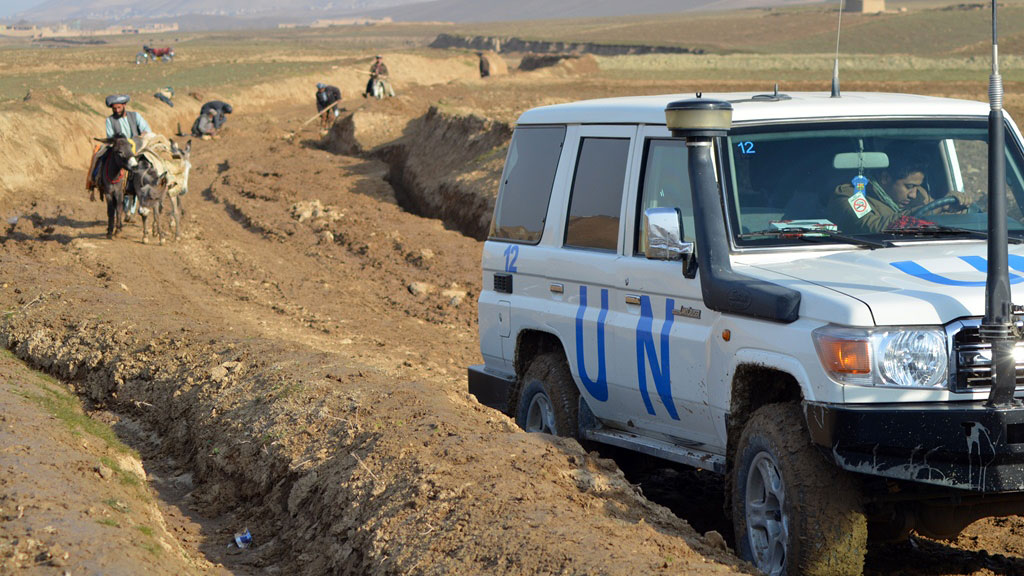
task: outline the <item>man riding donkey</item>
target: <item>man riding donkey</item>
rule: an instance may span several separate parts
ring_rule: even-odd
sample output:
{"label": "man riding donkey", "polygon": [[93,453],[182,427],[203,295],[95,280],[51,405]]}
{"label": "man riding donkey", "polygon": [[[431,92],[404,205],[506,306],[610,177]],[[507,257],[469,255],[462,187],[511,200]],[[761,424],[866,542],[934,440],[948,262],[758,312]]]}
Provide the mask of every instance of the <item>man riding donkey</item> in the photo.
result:
{"label": "man riding donkey", "polygon": [[97,199],[97,191],[108,204],[108,239],[119,232],[126,207],[122,205],[127,194],[134,195],[128,173],[134,161],[134,156],[143,136],[151,134],[151,129],[143,117],[135,111],[127,111],[126,106],[130,99],[126,94],[107,96],[105,103],[113,112],[105,121],[106,139],[97,139],[100,144],[95,147],[87,177],[86,186],[91,200]]}
{"label": "man riding donkey", "polygon": [[374,92],[374,84],[379,81],[383,89],[383,93],[394,98],[395,94],[390,82],[388,67],[384,62],[381,55],[376,55],[375,60],[370,69],[370,77],[363,95],[364,97],[371,96],[376,96]]}
{"label": "man riding donkey", "polygon": [[128,138],[137,146],[142,135],[151,133],[150,127],[143,117],[138,112],[126,110],[126,106],[130,99],[129,95],[119,94],[106,97],[105,103],[112,111],[111,115],[106,118],[105,125],[106,139],[95,146],[89,171],[87,175],[86,188],[89,193],[90,200],[95,200],[99,185],[99,171],[101,164],[100,160],[110,151],[112,142],[118,136]]}
{"label": "man riding donkey", "polygon": [[[100,142],[94,151],[86,182],[90,200],[95,199],[97,190],[106,202],[106,214],[109,218],[105,236],[112,239],[120,230],[126,194],[139,201],[135,175],[139,158],[147,158],[142,154],[155,149],[166,148],[169,152],[172,144],[163,136],[156,135],[138,112],[125,110],[130,98],[127,94],[115,94],[106,97],[106,106],[111,108],[112,114],[105,120],[106,138],[95,138]],[[183,179],[187,183],[187,170]]]}

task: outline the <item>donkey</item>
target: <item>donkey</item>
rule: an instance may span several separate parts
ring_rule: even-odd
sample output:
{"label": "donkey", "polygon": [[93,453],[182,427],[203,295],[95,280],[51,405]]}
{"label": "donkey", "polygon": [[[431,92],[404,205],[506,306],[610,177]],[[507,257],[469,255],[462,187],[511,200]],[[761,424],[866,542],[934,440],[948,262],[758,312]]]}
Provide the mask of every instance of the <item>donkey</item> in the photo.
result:
{"label": "donkey", "polygon": [[[153,233],[159,237],[159,243],[164,245],[164,236],[160,221],[162,212],[169,208],[175,231],[175,241],[180,240],[181,226],[181,218],[184,212],[181,196],[187,193],[189,172],[191,167],[190,158],[191,140],[184,149],[179,148],[174,141],[170,141],[171,160],[153,156],[162,148],[143,149],[138,155],[138,166],[134,172],[133,178],[139,201],[139,212],[142,216],[143,243],[148,243],[150,232],[147,218],[152,214],[153,220]],[[157,169],[157,163],[162,168],[162,172]]]}
{"label": "donkey", "polygon": [[135,147],[130,140],[121,136],[116,136],[112,138],[96,139],[110,147],[99,161],[97,184],[107,205],[108,226],[106,236],[109,240],[121,232],[123,224],[125,191],[130,178],[130,172],[137,164],[134,154]]}

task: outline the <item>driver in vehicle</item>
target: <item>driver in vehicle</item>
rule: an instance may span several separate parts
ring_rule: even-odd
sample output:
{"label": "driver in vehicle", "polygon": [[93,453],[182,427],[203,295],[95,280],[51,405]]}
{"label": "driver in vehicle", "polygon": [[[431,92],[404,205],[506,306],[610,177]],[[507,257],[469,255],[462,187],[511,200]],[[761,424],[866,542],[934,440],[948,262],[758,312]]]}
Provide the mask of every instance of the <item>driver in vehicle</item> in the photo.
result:
{"label": "driver in vehicle", "polygon": [[[860,176],[847,183],[837,186],[827,208],[829,218],[845,233],[875,233],[887,230],[929,224],[920,218],[925,213],[919,210],[935,201],[926,188],[927,163],[919,154],[894,158],[890,154],[891,164],[879,173],[877,181]],[[971,193],[951,191],[944,196],[952,199],[948,205],[936,206],[934,210],[949,211],[963,211],[977,199]]]}

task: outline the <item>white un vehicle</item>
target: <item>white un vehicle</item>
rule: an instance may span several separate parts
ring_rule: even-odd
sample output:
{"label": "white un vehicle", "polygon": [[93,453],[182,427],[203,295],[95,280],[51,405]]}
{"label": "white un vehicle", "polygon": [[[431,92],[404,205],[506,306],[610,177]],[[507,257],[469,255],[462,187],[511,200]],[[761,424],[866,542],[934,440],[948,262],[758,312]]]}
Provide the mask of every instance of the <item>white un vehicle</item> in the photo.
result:
{"label": "white un vehicle", "polygon": [[598,100],[531,109],[520,117],[511,142],[484,255],[478,323],[483,364],[469,368],[469,389],[480,401],[509,413],[525,429],[612,445],[723,474],[739,553],[767,574],[860,574],[868,536],[892,540],[916,532],[948,539],[980,517],[1024,513],[1024,409],[1014,397],[1024,364],[1018,307],[1011,304],[1010,290],[1024,280],[1024,151],[1019,130],[1000,110],[990,137],[991,108],[984,103],[908,95],[864,93],[674,95]]}

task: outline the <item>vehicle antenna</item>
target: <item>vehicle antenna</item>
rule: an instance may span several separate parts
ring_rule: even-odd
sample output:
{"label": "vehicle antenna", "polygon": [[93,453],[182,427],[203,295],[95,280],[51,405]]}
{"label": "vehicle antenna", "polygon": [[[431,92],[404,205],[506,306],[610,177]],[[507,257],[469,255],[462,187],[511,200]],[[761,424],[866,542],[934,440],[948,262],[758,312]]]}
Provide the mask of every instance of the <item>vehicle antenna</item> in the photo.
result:
{"label": "vehicle antenna", "polygon": [[987,406],[1004,407],[1013,404],[1016,384],[1016,363],[1013,353],[1019,334],[1014,326],[1015,317],[1020,313],[1020,309],[1012,304],[1008,268],[1008,237],[1006,220],[1007,202],[1005,191],[1004,124],[1002,107],[1003,93],[1002,81],[998,69],[997,25],[997,0],[992,0],[992,69],[989,86],[990,111],[988,125],[988,261],[985,300],[985,311],[980,330],[981,339],[991,345],[992,381]]}
{"label": "vehicle antenna", "polygon": [[831,89],[831,97],[836,98],[840,98],[839,69],[839,47],[841,28],[842,15],[844,4],[844,0],[840,0],[839,5],[839,19],[837,29],[837,38],[833,73]]}

